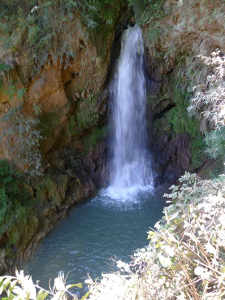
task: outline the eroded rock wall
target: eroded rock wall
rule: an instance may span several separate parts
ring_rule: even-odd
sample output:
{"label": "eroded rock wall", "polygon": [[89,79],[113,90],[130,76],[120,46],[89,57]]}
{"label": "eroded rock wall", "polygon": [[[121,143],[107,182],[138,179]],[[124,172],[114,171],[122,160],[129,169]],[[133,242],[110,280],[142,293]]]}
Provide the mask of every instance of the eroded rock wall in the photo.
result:
{"label": "eroded rock wall", "polygon": [[[220,1],[187,0],[175,1],[171,0],[161,1],[153,1],[148,4],[138,0],[133,2],[137,21],[143,30],[147,54],[147,63],[146,68],[149,75],[148,85],[149,89],[148,108],[150,146],[154,148],[154,154],[160,182],[165,179],[172,183],[185,171],[197,172],[204,177],[214,176],[223,170],[223,163],[221,155],[214,159],[210,158],[207,153],[206,136],[216,129],[224,124],[224,116],[223,109],[225,101],[224,85],[225,47],[224,35],[225,31],[225,4]],[[171,146],[173,154],[169,159],[165,153],[171,153]]]}
{"label": "eroded rock wall", "polygon": [[[2,226],[0,232],[0,272],[13,272],[15,265],[32,255],[41,241],[66,213],[72,204],[95,196],[97,188],[108,185],[107,148],[106,138],[108,130],[108,92],[109,72],[115,58],[111,51],[113,43],[118,40],[131,15],[124,0],[117,0],[112,3],[105,1],[94,1],[95,7],[81,1],[47,1],[35,1],[37,6],[19,0],[12,3],[4,1],[0,4],[2,16],[3,37],[0,43],[0,147],[0,160],[7,159],[22,174],[23,182],[20,188],[29,193],[29,202],[24,201],[8,203],[10,208],[5,219],[1,219]],[[0,182],[0,188],[5,190],[4,182]]]}

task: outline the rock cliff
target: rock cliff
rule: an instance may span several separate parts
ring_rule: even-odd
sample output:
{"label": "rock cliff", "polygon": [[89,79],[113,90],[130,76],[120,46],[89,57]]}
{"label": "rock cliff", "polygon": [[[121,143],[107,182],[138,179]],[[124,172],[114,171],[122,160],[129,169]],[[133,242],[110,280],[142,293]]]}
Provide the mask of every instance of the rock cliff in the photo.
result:
{"label": "rock cliff", "polygon": [[[7,0],[2,0],[0,4],[0,124],[0,158],[4,165],[6,159],[11,165],[0,169],[0,201],[3,207],[0,211],[0,272],[11,271],[18,262],[29,257],[37,247],[39,243],[63,216],[72,204],[94,196],[97,188],[108,185],[108,167],[107,163],[108,147],[107,135],[111,128],[108,123],[109,93],[108,86],[120,47],[120,38],[124,29],[135,22],[125,0],[103,1],[60,0],[56,1],[33,0],[28,2],[16,0],[9,4]],[[129,0],[137,23],[142,27],[146,50],[145,68],[148,89],[147,112],[149,147],[155,162],[156,183],[166,182],[173,183],[186,171],[197,172],[203,177],[213,177],[223,170],[225,103],[225,89],[224,85],[225,71],[225,43],[224,30],[225,4],[218,0],[213,1],[207,0],[155,0],[149,1]],[[16,193],[9,193],[9,185],[16,180]],[[220,142],[214,143],[215,134],[220,136]],[[16,166],[13,172],[12,165]]]}
{"label": "rock cliff", "polygon": [[225,5],[219,1],[175,1],[171,0],[161,1],[153,1],[144,3],[140,1],[134,1],[133,6],[137,21],[143,29],[147,54],[147,66],[149,95],[148,102],[149,135],[150,143],[153,147],[155,160],[160,162],[160,167],[157,163],[157,170],[160,170],[159,175],[161,181],[165,179],[172,183],[186,170],[193,172],[198,172],[201,176],[208,177],[217,176],[223,169],[222,151],[214,151],[218,153],[212,158],[208,156],[210,140],[215,131],[224,126],[224,116],[225,90],[224,85],[225,41],[224,37],[225,25],[224,21],[225,11]]}
{"label": "rock cliff", "polygon": [[[1,217],[0,246],[0,272],[11,271],[17,263],[29,257],[46,235],[65,214],[72,204],[95,196],[97,188],[107,185],[108,170],[106,163],[108,149],[106,144],[108,105],[108,79],[114,58],[111,49],[116,47],[115,40],[119,38],[131,15],[124,0],[117,0],[112,3],[108,1],[96,1],[92,4],[80,1],[36,1],[26,2],[18,0],[11,3],[3,0],[0,5],[1,15],[0,65],[0,158],[3,162],[6,158],[23,176],[19,188],[19,197],[26,191],[29,195],[29,202],[24,201],[22,196],[19,202],[14,201],[13,195],[7,195],[7,186],[4,182],[4,176],[0,186],[8,198],[1,198],[0,202],[4,204],[7,216]],[[19,175],[10,173],[6,175],[17,179]]]}

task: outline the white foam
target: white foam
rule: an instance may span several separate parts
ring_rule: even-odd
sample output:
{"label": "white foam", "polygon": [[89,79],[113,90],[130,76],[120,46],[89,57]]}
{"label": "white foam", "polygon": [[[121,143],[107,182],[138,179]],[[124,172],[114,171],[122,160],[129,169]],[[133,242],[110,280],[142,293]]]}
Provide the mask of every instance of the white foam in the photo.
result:
{"label": "white foam", "polygon": [[99,191],[98,195],[95,199],[94,198],[90,204],[91,205],[100,205],[107,208],[108,211],[108,209],[119,210],[131,210],[139,208],[140,210],[142,206],[143,196],[144,195],[146,199],[146,193],[150,195],[154,195],[154,190],[151,185],[147,186],[134,185],[134,186],[127,188],[119,188],[114,186],[110,186],[107,188],[103,189]]}

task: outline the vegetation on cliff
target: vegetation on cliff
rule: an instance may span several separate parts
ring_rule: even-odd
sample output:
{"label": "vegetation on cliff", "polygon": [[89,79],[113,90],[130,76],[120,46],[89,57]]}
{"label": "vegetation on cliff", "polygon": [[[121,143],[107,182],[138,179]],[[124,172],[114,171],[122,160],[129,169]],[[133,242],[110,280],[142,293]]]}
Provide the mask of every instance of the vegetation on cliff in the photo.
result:
{"label": "vegetation on cliff", "polygon": [[[2,160],[0,163],[0,236],[9,230],[8,227],[10,223],[11,228],[13,226],[12,222],[13,218],[15,221],[19,218],[25,218],[27,211],[25,207],[26,205],[30,206],[32,202],[31,201],[32,197],[29,190],[27,189],[25,180],[23,175],[19,174],[14,168],[14,171],[6,160]],[[13,242],[13,237],[9,235],[9,239]]]}
{"label": "vegetation on cliff", "polygon": [[[29,256],[40,240],[48,233],[73,203],[94,196],[96,191],[92,178],[95,170],[90,171],[83,158],[90,153],[87,160],[100,173],[104,167],[105,151],[101,144],[106,135],[107,128],[105,120],[107,95],[102,97],[107,71],[110,61],[110,49],[115,33],[115,28],[121,17],[121,9],[126,3],[122,0],[111,1],[107,0],[73,1],[47,1],[43,0],[25,1],[21,0],[7,1],[3,0],[0,4],[0,156],[1,177],[0,182],[0,222],[1,226],[0,239],[0,273],[13,268],[25,255]],[[92,156],[95,146],[101,155],[101,160],[92,164]]]}
{"label": "vegetation on cliff", "polygon": [[164,216],[162,220],[155,225],[156,229],[148,232],[150,241],[148,248],[137,250],[130,264],[126,264],[120,261],[117,264],[120,270],[117,274],[105,274],[100,283],[92,283],[90,299],[158,299],[223,299],[225,294],[225,247],[224,243],[225,233],[225,224],[224,220],[225,208],[225,177],[221,176],[213,181],[203,181],[195,175],[186,173],[180,180],[180,185],[171,187],[172,193],[165,196],[172,200],[172,204],[168,207],[164,209]]}
{"label": "vegetation on cliff", "polygon": [[[223,46],[224,40],[224,28],[220,21],[224,22],[223,1],[215,1],[212,7],[209,1],[195,1],[129,0],[129,5],[133,8],[137,22],[143,29],[146,47],[148,51],[149,75],[157,87],[148,100],[148,104],[157,117],[153,123],[153,133],[160,136],[163,131],[172,141],[178,134],[187,133],[191,141],[191,151],[192,161],[188,169],[211,179],[203,180],[195,174],[186,173],[180,180],[180,184],[171,187],[172,193],[165,196],[171,200],[171,205],[164,210],[164,218],[148,233],[150,242],[147,248],[137,250],[130,264],[116,262],[120,270],[114,274],[105,274],[100,282],[89,281],[90,287],[90,300],[101,299],[195,299],[224,299],[225,295],[225,188],[225,176],[219,174],[224,171],[225,139],[225,90],[224,81],[225,75]],[[41,157],[41,149],[46,147],[46,152],[59,146],[59,134],[48,127],[58,128],[61,123],[64,128],[63,134],[69,137],[70,144],[80,143],[79,138],[70,141],[75,137],[84,136],[80,147],[85,153],[105,136],[107,127],[99,121],[103,116],[98,105],[98,99],[105,73],[99,73],[103,78],[89,90],[89,86],[92,76],[87,76],[89,69],[82,75],[85,68],[94,61],[94,70],[99,69],[99,64],[104,62],[109,55],[107,51],[112,41],[112,31],[124,1],[95,0],[87,1],[62,0],[58,1],[4,1],[0,2],[0,29],[2,33],[1,45],[16,59],[0,62],[0,91],[7,99],[1,106],[2,121],[6,129],[2,134],[2,140],[11,146],[14,160],[26,166],[26,171],[30,178],[42,175]],[[78,199],[82,198],[82,189],[74,178],[76,171],[80,167],[75,158],[71,159],[75,169],[73,173],[57,153],[57,159],[52,155],[56,167],[51,166],[46,162],[48,173],[31,190],[24,177],[15,170],[4,160],[0,160],[0,242],[4,246],[0,259],[6,254],[7,259],[15,259],[16,255],[15,247],[19,246],[21,230],[26,224],[25,220],[32,205],[33,192],[37,193],[37,201],[50,202],[58,209],[62,203],[71,180]],[[57,97],[61,100],[64,96],[68,101],[56,111],[46,111],[36,116],[33,102],[28,114],[24,111],[27,103],[26,97],[33,86],[32,80],[43,71],[43,65],[49,70],[57,65],[56,71],[51,77],[66,77],[56,85],[64,87]],[[4,299],[62,299],[68,293],[64,278],[60,277],[60,285],[51,291],[45,291],[34,285],[29,277],[24,277],[22,273],[17,273],[16,277],[0,277],[0,294],[5,290],[8,296]],[[70,30],[63,34],[63,28],[70,28],[76,16],[80,18],[96,50],[89,51],[90,44],[86,44],[82,39],[78,41],[79,46],[74,47]],[[41,79],[39,89],[33,91],[37,94],[42,90],[50,73],[46,73]],[[81,65],[69,69],[83,50]],[[18,63],[17,57],[23,49],[26,53],[24,63]],[[20,101],[23,101],[22,111],[18,110]],[[12,143],[13,135],[18,137],[16,143]],[[211,39],[200,35],[204,31]],[[57,190],[57,186],[61,186],[62,194]],[[47,99],[54,93],[50,90]],[[73,199],[68,198],[68,203],[73,203]]]}
{"label": "vegetation on cliff", "polygon": [[[180,185],[171,187],[172,192],[164,196],[171,199],[171,205],[164,209],[164,218],[155,225],[155,230],[148,231],[150,242],[148,247],[136,251],[132,260],[129,264],[118,261],[117,265],[119,269],[118,273],[104,274],[101,282],[87,281],[90,286],[90,292],[89,299],[93,300],[118,299],[124,300],[141,299],[197,299],[223,299],[225,294],[225,224],[224,220],[225,208],[225,179],[224,175],[214,180],[202,180],[194,174],[186,173],[180,180]],[[60,279],[56,279],[55,284],[56,288],[49,292],[41,290],[38,298],[36,291],[37,286],[33,284],[31,278],[18,275],[17,278],[7,276],[1,278],[1,290],[7,290],[8,295],[7,299],[12,299],[16,295],[22,299],[45,299],[49,293],[55,299],[64,299],[63,296],[67,293],[65,281],[61,281],[61,285],[57,284]],[[75,295],[73,299],[77,299]]]}
{"label": "vegetation on cliff", "polygon": [[[73,1],[75,0],[42,1],[38,0],[26,1],[18,0],[10,2],[3,0],[0,5],[0,28],[2,36],[0,41],[4,48],[10,48],[13,54],[20,52],[22,48],[26,48],[27,55],[30,61],[26,61],[30,64],[25,66],[24,72],[22,77],[25,82],[29,79],[29,75],[34,76],[49,59],[49,54],[55,60],[59,60],[63,63],[70,64],[71,59],[76,58],[76,54],[73,49],[72,32],[67,32],[65,36],[61,34],[65,29],[66,26],[71,26],[75,16],[80,16],[84,24],[87,28],[87,34],[90,33],[92,40],[96,43],[99,55],[104,59],[106,50],[102,41],[110,38],[109,32],[113,30],[118,12],[121,7],[122,1],[118,0],[112,4],[110,0]],[[11,67],[6,64],[3,71],[9,71]],[[101,32],[101,36],[96,34],[96,30]]]}
{"label": "vegetation on cliff", "polygon": [[[162,114],[165,121],[157,120],[159,127],[164,124],[163,130],[167,130],[172,135],[183,132],[188,132],[192,141],[192,160],[195,153],[206,151],[210,157],[219,159],[221,169],[217,166],[217,171],[207,174],[215,178],[211,180],[202,180],[195,174],[186,173],[180,180],[179,185],[171,187],[172,193],[164,196],[171,199],[171,205],[164,209],[164,218],[155,225],[155,229],[149,232],[150,243],[146,249],[140,249],[135,253],[132,261],[128,264],[117,262],[120,272],[113,274],[105,274],[100,282],[92,282],[90,299],[203,299],[225,299],[225,225],[224,221],[225,209],[225,176],[218,174],[224,171],[224,127],[224,105],[225,101],[224,88],[224,55],[222,51],[207,41],[200,46],[192,43],[190,32],[186,41],[180,34],[183,30],[186,35],[189,28],[191,32],[193,19],[198,18],[199,6],[203,9],[214,9],[214,16],[210,15],[201,21],[200,31],[203,27],[210,32],[207,21],[213,26],[213,36],[224,31],[224,27],[215,27],[212,18],[219,14],[224,17],[224,11],[220,1],[216,1],[215,7],[211,7],[209,2],[197,1],[180,1],[176,4],[172,1],[144,1],[154,10],[159,8],[159,17],[151,18],[151,14],[143,20],[142,16],[149,13],[147,8],[144,12],[141,1],[132,1],[138,22],[145,24],[146,43],[149,48],[153,70],[151,74],[156,81],[161,81],[161,90],[158,94],[150,104],[154,107],[168,103]],[[172,23],[167,14],[169,9],[174,16]],[[204,162],[204,157],[198,166],[192,168],[197,171]],[[183,20],[187,23],[184,29],[179,21]],[[160,76],[160,72],[168,77],[164,81]],[[172,39],[176,34],[176,29],[179,33],[176,40]],[[180,54],[185,61],[179,61]],[[166,20],[174,26],[170,28]],[[160,92],[164,101],[160,102]],[[223,47],[222,39],[218,44]],[[195,162],[199,163],[200,155]],[[157,70],[157,63],[161,65]],[[194,116],[196,119],[187,119]],[[198,24],[193,25],[198,29]],[[183,44],[186,49],[184,53]]]}

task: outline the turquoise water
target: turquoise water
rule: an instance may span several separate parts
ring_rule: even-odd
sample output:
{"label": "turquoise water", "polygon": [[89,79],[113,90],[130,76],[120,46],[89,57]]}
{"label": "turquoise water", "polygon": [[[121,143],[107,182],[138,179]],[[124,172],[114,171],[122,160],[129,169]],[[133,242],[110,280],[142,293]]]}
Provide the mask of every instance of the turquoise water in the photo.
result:
{"label": "turquoise water", "polygon": [[[83,282],[89,276],[94,279],[100,277],[102,272],[106,273],[116,269],[111,258],[128,262],[132,254],[137,248],[141,248],[147,245],[147,232],[161,217],[165,201],[162,197],[166,187],[159,187],[153,192],[154,179],[151,169],[151,160],[146,150],[147,146],[147,135],[145,119],[145,111],[146,87],[143,67],[144,61],[144,45],[140,28],[136,26],[134,28],[130,28],[124,33],[121,48],[118,71],[111,86],[114,101],[112,119],[115,134],[112,139],[113,160],[109,187],[100,191],[95,199],[78,205],[71,210],[69,214],[48,236],[43,242],[32,259],[22,266],[27,274],[31,274],[34,280],[40,280],[40,286],[48,288],[50,278],[56,278],[59,271],[70,272],[67,278],[67,283],[76,283]],[[79,296],[88,288],[84,287],[80,292],[76,291]]]}
{"label": "turquoise water", "polygon": [[162,217],[162,210],[165,205],[165,199],[161,198],[166,189],[161,187],[155,190],[154,194],[146,189],[142,191],[129,194],[120,199],[113,199],[108,196],[108,191],[104,190],[100,191],[95,199],[76,206],[70,211],[68,215],[47,237],[40,246],[34,257],[27,262],[22,267],[27,274],[31,274],[34,280],[40,280],[40,286],[48,288],[50,278],[54,279],[61,270],[66,274],[69,272],[67,283],[74,283],[82,282],[88,277],[87,274],[94,278],[100,277],[102,272],[108,272],[115,268],[112,263],[112,258],[121,259],[124,261],[129,261],[132,254],[135,249],[143,247],[147,244],[147,231]]}

